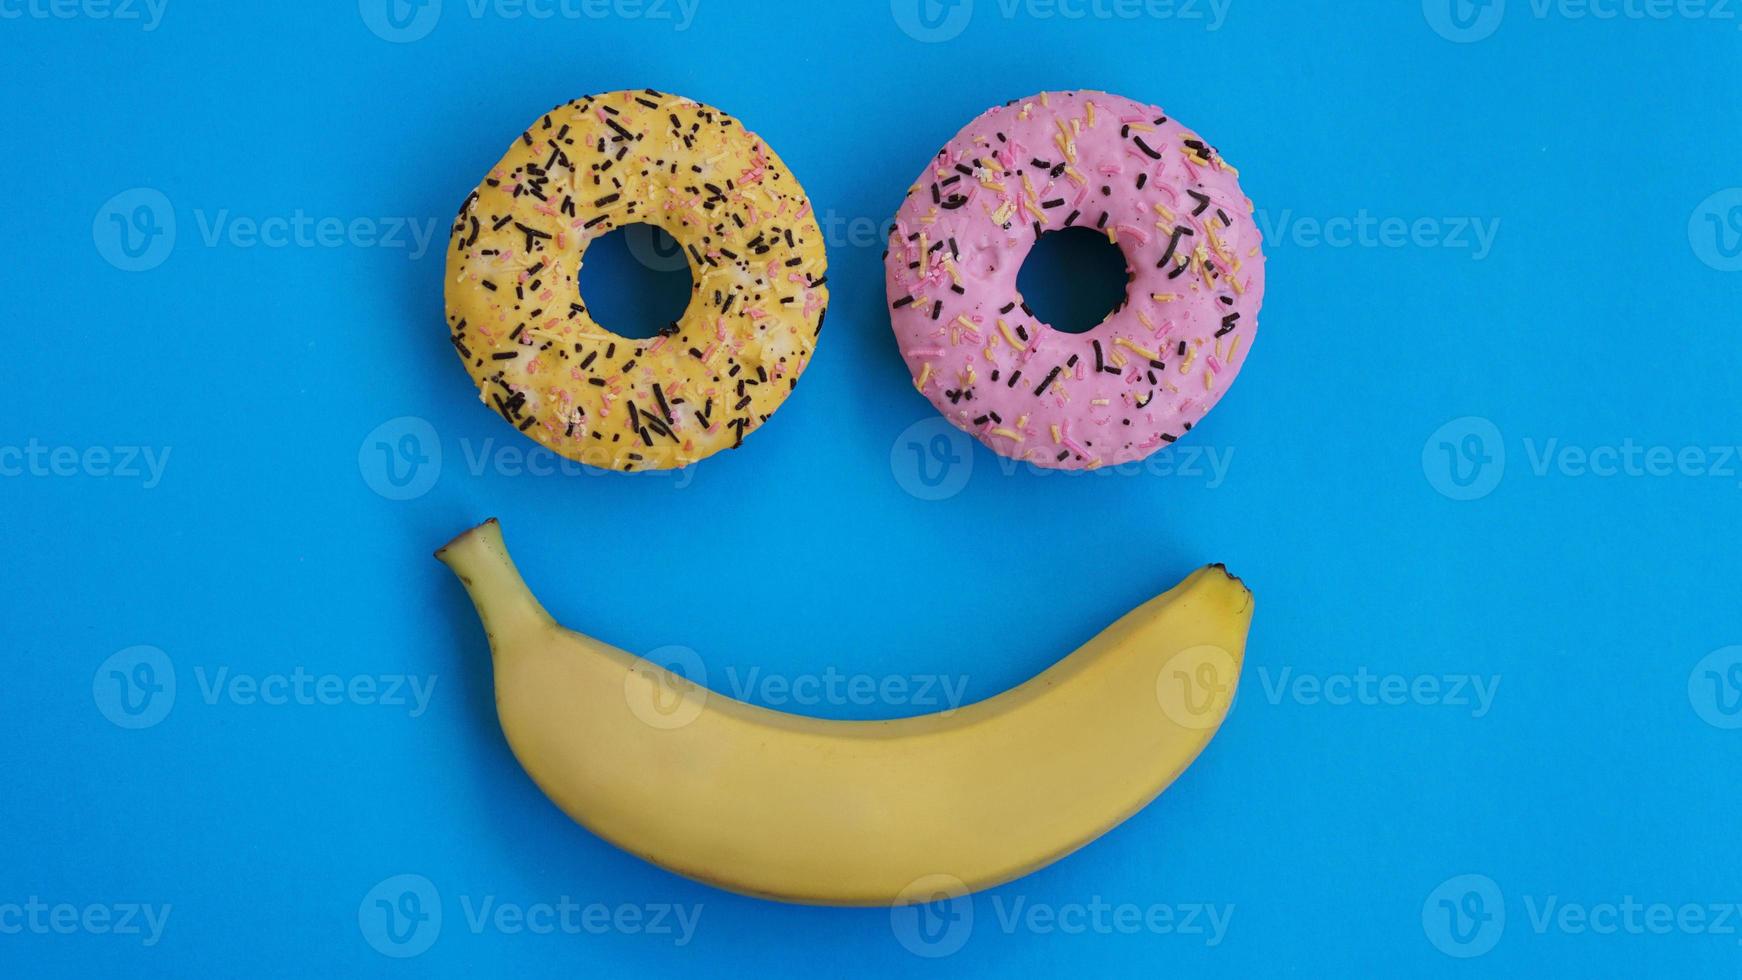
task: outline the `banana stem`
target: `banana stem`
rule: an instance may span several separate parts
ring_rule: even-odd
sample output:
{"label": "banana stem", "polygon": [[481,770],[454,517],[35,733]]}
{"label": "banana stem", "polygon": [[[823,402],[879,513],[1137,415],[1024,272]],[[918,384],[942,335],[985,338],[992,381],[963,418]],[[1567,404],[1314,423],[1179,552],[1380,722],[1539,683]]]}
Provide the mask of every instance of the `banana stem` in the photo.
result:
{"label": "banana stem", "polygon": [[457,537],[434,556],[449,567],[464,585],[482,620],[494,651],[501,651],[508,636],[548,627],[554,622],[526,584],[506,549],[498,521],[493,518]]}

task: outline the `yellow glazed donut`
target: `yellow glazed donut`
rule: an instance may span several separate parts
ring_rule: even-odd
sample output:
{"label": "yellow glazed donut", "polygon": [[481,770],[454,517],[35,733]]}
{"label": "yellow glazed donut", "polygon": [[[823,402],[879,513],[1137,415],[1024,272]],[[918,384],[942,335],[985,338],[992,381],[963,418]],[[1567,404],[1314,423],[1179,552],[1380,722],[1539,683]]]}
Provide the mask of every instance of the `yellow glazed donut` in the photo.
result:
{"label": "yellow glazed donut", "polygon": [[[460,210],[452,231],[444,289],[451,340],[480,390],[482,400],[523,433],[567,458],[621,471],[679,468],[739,444],[781,406],[809,362],[828,304],[823,239],[803,189],[772,150],[733,117],[695,101],[644,89],[578,99],[545,114],[523,133]],[[600,327],[590,316],[576,283],[588,243],[616,228],[640,222],[669,232],[688,257],[695,288],[682,319],[651,340],[629,340]]]}

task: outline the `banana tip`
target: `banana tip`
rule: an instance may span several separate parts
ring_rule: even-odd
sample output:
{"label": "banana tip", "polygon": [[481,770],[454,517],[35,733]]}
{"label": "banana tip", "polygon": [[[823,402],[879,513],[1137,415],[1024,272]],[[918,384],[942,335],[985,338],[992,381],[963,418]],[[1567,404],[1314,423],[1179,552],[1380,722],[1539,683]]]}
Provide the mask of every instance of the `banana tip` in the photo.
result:
{"label": "banana tip", "polygon": [[1208,566],[1206,570],[1210,572],[1219,573],[1238,585],[1250,595],[1252,589],[1246,584],[1242,578],[1231,572],[1225,564],[1221,563],[1214,563]]}
{"label": "banana tip", "polygon": [[499,519],[492,517],[455,537],[434,553],[434,558],[445,562],[445,557],[448,551],[464,540],[485,528],[499,525]]}

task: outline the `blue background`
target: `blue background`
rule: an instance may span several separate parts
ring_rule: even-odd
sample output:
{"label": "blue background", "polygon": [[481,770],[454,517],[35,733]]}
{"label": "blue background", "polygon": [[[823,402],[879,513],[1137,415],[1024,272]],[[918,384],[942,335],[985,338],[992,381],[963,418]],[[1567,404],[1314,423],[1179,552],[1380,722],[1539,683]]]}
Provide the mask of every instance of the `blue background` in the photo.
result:
{"label": "blue background", "polygon": [[[0,759],[0,903],[171,904],[160,943],[113,935],[0,934],[0,971],[12,975],[549,975],[588,971],[889,974],[1332,975],[1373,968],[1401,974],[1735,975],[1742,951],[1732,934],[1599,935],[1531,924],[1544,902],[1742,902],[1732,654],[1703,696],[1701,658],[1741,642],[1735,550],[1742,528],[1738,474],[1600,477],[1531,462],[1545,445],[1719,447],[1742,441],[1736,309],[1742,286],[1700,210],[1711,195],[1742,185],[1742,35],[1734,18],[1585,19],[1519,1],[1456,44],[1416,2],[1331,5],[1235,0],[1220,28],[1182,16],[1068,19],[985,0],[948,40],[912,37],[886,4],[703,0],[687,31],[668,18],[474,18],[455,0],[423,38],[391,44],[350,4],[170,3],[158,27],[86,16],[1,18],[5,215],[1,446],[168,448],[161,480],[24,470],[0,479],[7,752]],[[483,631],[432,548],[495,514],[525,572],[559,619],[635,651],[679,644],[699,652],[717,689],[730,674],[966,677],[971,700],[1014,686],[1201,563],[1226,561],[1260,597],[1239,704],[1206,756],[1160,800],[1081,854],[974,900],[974,930],[953,956],[915,957],[880,910],[795,909],[720,893],[649,867],[575,828],[519,771],[495,725]],[[520,129],[550,106],[583,94],[648,85],[723,106],[772,143],[826,214],[848,223],[830,247],[833,306],[813,367],[785,409],[747,445],[679,476],[527,475],[470,456],[524,443],[481,405],[445,337],[440,264],[447,218]],[[849,229],[887,221],[928,156],[986,106],[1044,89],[1103,88],[1161,105],[1221,148],[1270,222],[1269,291],[1254,355],[1228,400],[1183,444],[1230,454],[1223,478],[1174,463],[1090,478],[1018,472],[934,427],[889,338],[879,251]],[[531,935],[468,929],[461,901],[556,902],[703,905],[693,941],[630,933]],[[1225,937],[1003,930],[1000,907],[1088,903],[1235,906]],[[428,711],[365,703],[269,706],[201,696],[216,671],[260,677],[435,675]],[[432,248],[208,245],[201,225],[303,215],[437,222]],[[1346,678],[1359,672],[1501,677],[1490,711],[1432,702],[1328,704],[1274,688],[1282,677]],[[446,919],[428,952],[402,961],[379,954],[358,914],[376,883],[403,873],[429,879]],[[1360,216],[1499,222],[1492,249],[1318,243],[1297,224]],[[99,664],[141,643],[160,649],[179,686],[168,716],[140,731],[110,723]],[[145,272],[117,268],[107,202],[136,187],[161,192],[178,227],[173,250]],[[1435,922],[1436,888],[1466,873],[1495,883],[1454,892],[1508,914],[1498,943],[1463,944]],[[398,501],[382,450],[410,434],[428,492]],[[839,718],[907,714],[924,705],[835,703],[786,707]],[[1742,191],[1709,206],[1721,225]]]}

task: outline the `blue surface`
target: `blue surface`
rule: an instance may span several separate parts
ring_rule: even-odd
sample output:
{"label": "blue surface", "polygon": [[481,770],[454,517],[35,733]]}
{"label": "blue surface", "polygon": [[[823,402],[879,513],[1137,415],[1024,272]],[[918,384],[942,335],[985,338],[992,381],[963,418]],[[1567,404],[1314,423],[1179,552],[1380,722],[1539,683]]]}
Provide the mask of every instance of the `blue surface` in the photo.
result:
{"label": "blue surface", "polygon": [[[1734,975],[1742,961],[1741,897],[1742,623],[1737,614],[1742,364],[1742,34],[1734,5],[1663,7],[1420,4],[1164,3],[980,0],[977,9],[803,2],[571,5],[545,20],[458,0],[393,23],[379,6],[221,3],[0,0],[7,221],[0,513],[7,567],[0,630],[10,750],[0,757],[0,973],[11,976],[803,974],[1044,975]],[[789,908],[724,894],[653,869],[577,829],[522,776],[495,726],[483,632],[432,548],[497,514],[527,575],[561,619],[633,650],[693,649],[715,687],[790,709],[844,718],[920,713],[938,695],[792,697],[833,677],[946,679],[974,700],[1017,684],[1198,564],[1224,560],[1256,588],[1260,604],[1237,710],[1205,756],[1170,792],[1103,840],[1037,875],[911,922],[884,912]],[[747,445],[675,477],[560,473],[479,404],[443,330],[440,257],[447,218],[520,128],[553,104],[587,93],[648,85],[721,105],[770,141],[805,183],[829,229],[833,307],[814,366],[785,409]],[[938,426],[891,345],[877,233],[928,156],[984,107],[1043,89],[1092,87],[1162,104],[1239,165],[1270,237],[1270,289],[1254,357],[1228,400],[1172,455],[1127,472],[1072,477],[1016,471]]]}

